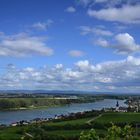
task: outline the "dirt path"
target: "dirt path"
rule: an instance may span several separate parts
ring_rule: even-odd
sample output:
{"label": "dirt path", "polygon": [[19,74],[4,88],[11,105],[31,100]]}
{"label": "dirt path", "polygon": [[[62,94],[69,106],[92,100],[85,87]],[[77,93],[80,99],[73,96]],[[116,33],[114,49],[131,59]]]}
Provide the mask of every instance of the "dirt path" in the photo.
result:
{"label": "dirt path", "polygon": [[89,120],[85,123],[91,124],[91,122],[101,117],[102,115],[101,113],[99,116],[95,117],[90,120]]}

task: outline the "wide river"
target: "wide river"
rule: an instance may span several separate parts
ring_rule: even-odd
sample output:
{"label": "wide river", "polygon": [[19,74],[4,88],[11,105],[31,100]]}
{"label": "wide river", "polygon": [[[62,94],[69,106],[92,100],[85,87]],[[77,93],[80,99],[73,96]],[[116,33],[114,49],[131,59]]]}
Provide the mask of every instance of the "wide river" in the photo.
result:
{"label": "wide river", "polygon": [[[24,120],[31,120],[35,118],[46,118],[55,117],[53,116],[58,115],[72,113],[86,111],[94,109],[97,110],[101,110],[99,109],[106,108],[115,107],[116,105],[117,100],[111,99],[105,99],[103,100],[91,103],[76,103],[68,105],[56,107],[52,107],[45,109],[37,109],[27,110],[9,111],[0,111],[0,124],[10,124],[17,121]],[[123,102],[126,100],[118,100],[120,106],[125,106],[127,105]]]}

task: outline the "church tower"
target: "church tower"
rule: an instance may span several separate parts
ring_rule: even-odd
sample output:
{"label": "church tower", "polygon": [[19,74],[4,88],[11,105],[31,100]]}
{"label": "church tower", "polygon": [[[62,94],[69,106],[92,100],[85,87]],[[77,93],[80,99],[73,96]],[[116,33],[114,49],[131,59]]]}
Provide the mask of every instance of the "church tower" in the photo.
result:
{"label": "church tower", "polygon": [[120,110],[119,109],[119,102],[117,100],[116,107],[116,111]]}

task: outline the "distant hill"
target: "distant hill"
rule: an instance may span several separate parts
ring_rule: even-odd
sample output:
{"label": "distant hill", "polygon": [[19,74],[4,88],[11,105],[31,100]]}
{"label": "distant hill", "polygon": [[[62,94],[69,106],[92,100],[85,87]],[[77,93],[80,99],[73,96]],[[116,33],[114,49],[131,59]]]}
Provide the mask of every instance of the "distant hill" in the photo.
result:
{"label": "distant hill", "polygon": [[26,93],[33,94],[37,94],[41,93],[42,94],[93,94],[97,95],[95,94],[99,95],[101,94],[102,95],[124,95],[122,94],[127,95],[125,94],[132,95],[140,95],[140,93],[122,93],[108,92],[104,92],[90,91],[82,91],[68,90],[0,90],[0,94],[5,94],[3,93],[7,94],[6,93],[12,94],[16,93],[15,94],[21,93],[19,94],[28,94]]}

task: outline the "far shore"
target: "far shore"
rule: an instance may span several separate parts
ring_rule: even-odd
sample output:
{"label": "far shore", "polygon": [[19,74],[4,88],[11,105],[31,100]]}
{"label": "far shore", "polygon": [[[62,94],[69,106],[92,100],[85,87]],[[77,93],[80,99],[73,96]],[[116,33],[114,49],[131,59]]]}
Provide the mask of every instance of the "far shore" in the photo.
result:
{"label": "far shore", "polygon": [[46,106],[42,106],[34,107],[36,106],[32,107],[34,106],[26,107],[14,108],[4,109],[0,109],[0,111],[14,111],[27,110],[40,109],[45,109],[53,107],[58,107],[68,105],[66,104],[64,105],[58,105]]}

